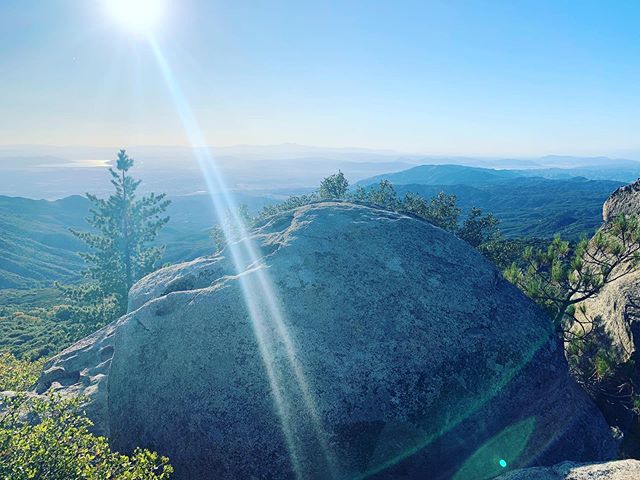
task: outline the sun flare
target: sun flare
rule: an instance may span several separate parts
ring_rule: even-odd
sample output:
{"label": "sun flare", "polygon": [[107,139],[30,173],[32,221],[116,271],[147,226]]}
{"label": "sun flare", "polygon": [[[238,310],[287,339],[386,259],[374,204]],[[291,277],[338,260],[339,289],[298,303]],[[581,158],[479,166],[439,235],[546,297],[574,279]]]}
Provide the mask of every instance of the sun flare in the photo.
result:
{"label": "sun flare", "polygon": [[165,13],[165,0],[104,0],[105,7],[110,16],[118,23],[129,30],[138,33],[147,33],[157,26]]}

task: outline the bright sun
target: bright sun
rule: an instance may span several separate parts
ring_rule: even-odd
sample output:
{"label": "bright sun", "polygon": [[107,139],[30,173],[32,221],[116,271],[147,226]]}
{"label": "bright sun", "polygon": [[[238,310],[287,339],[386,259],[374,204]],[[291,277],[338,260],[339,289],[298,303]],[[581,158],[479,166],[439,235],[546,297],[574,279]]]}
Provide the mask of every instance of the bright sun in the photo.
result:
{"label": "bright sun", "polygon": [[136,33],[146,33],[152,30],[159,22],[164,14],[165,6],[165,0],[103,0],[107,11],[114,19],[124,27]]}

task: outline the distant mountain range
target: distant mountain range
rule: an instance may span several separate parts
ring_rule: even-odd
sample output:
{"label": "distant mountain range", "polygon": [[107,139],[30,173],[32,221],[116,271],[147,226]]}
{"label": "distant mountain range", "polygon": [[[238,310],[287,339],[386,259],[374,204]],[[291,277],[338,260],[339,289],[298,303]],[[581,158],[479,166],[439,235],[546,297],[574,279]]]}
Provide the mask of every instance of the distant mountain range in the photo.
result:
{"label": "distant mountain range", "polygon": [[[277,191],[293,192],[316,187],[322,178],[341,170],[352,183],[381,174],[405,171],[419,165],[479,167],[485,170],[508,170],[517,175],[564,179],[579,176],[594,180],[611,180],[628,183],[640,177],[640,161],[602,157],[585,157],[552,155],[532,158],[498,158],[431,156],[390,151],[352,148],[328,148],[289,144],[278,145],[217,147],[208,150],[212,163],[226,182],[228,188],[237,192],[249,192],[255,195],[269,195]],[[110,187],[105,169],[115,158],[118,147],[59,147],[22,145],[24,146],[0,146],[0,194],[33,198],[57,199],[86,192],[106,193]],[[173,195],[183,195],[204,192],[207,188],[195,155],[203,149],[178,146],[131,146],[127,151],[137,160],[133,175],[144,179],[143,188],[155,191],[163,191]]]}
{"label": "distant mountain range", "polygon": [[522,176],[515,171],[481,168],[457,165],[421,165],[403,171],[378,175],[356,182],[360,185],[368,185],[376,183],[384,179],[388,180],[395,185],[405,185],[409,184],[424,185],[461,185],[492,184],[515,178]]}
{"label": "distant mountain range", "polygon": [[[491,169],[458,165],[422,165],[400,171],[373,176],[361,181],[359,185],[371,185],[385,178],[394,183],[399,193],[414,192],[428,198],[442,191],[456,195],[460,206],[466,211],[476,205],[501,219],[501,230],[507,237],[529,237],[548,238],[558,233],[573,240],[583,234],[589,235],[600,225],[602,204],[613,191],[625,182],[559,176],[548,178],[533,175],[541,170],[517,170]],[[75,195],[54,201],[38,200],[0,195],[0,288],[27,288],[49,285],[53,280],[74,281],[79,279],[82,263],[77,254],[84,246],[68,232],[69,227],[86,229],[85,219],[90,205],[84,197]],[[165,261],[178,262],[209,253],[214,249],[209,230],[218,220],[212,204],[220,199],[205,194],[181,195],[169,195],[173,202],[169,211],[171,221],[157,240],[167,246]],[[272,187],[269,193],[254,191],[234,193],[238,203],[246,203],[253,212],[288,195],[309,191],[310,188]],[[151,182],[151,189],[162,191],[157,184]],[[101,180],[105,184],[104,170],[100,168]]]}
{"label": "distant mountain range", "polygon": [[[538,177],[550,179],[561,179],[565,180],[577,177],[593,180],[611,180],[626,183],[631,183],[640,177],[640,163],[630,160],[613,160],[600,158],[601,163],[597,163],[596,159],[583,159],[585,166],[518,169],[497,169],[454,164],[431,164],[421,165],[397,172],[389,172],[358,181],[358,184],[369,184],[385,178],[396,184],[416,183],[421,184],[440,184],[445,185],[483,183],[493,183],[506,179],[510,179],[518,177]],[[547,159],[556,159],[559,157],[543,157]]]}
{"label": "distant mountain range", "polygon": [[590,235],[602,222],[602,205],[611,193],[626,182],[607,180],[589,180],[583,177],[549,178],[533,176],[539,170],[499,170],[453,165],[423,165],[399,172],[375,176],[357,183],[364,186],[375,184],[385,178],[396,186],[396,190],[402,195],[408,192],[417,193],[427,198],[431,197],[442,191],[457,196],[459,204],[465,211],[476,206],[494,214],[501,220],[500,230],[508,237],[533,237],[548,238],[557,233],[574,240],[582,235]]}

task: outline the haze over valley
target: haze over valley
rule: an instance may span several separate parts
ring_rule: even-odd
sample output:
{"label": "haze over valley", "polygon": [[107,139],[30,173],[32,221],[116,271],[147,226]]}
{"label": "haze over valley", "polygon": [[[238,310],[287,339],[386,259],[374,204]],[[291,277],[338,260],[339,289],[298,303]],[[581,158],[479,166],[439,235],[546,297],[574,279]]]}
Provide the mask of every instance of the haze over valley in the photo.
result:
{"label": "haze over valley", "polygon": [[269,1],[233,0],[1,0],[0,9],[0,480],[640,480],[640,46],[640,3],[536,0]]}
{"label": "haze over valley", "polygon": [[[238,203],[246,205],[253,214],[292,195],[304,194],[315,190],[321,179],[341,170],[353,185],[372,186],[385,179],[394,184],[400,194],[416,193],[428,198],[442,192],[455,195],[464,212],[475,206],[494,213],[500,221],[500,229],[506,237],[550,238],[556,233],[575,239],[594,232],[601,222],[601,205],[613,190],[640,176],[640,162],[602,157],[549,156],[519,159],[420,156],[362,149],[333,149],[289,144],[273,146],[242,146],[213,149],[217,154],[214,160]],[[75,252],[83,247],[68,229],[82,227],[91,206],[78,186],[99,195],[108,193],[109,185],[105,181],[111,150],[83,147],[22,147],[0,147],[0,170],[5,180],[0,191],[0,218],[5,234],[0,247],[0,288],[20,288],[51,285],[55,280],[79,280],[82,262]],[[210,196],[192,150],[178,147],[134,147],[136,168],[144,179],[140,191],[165,191],[173,202],[168,211],[172,221],[157,240],[166,246],[165,261],[176,262],[195,258],[212,250],[211,228],[220,222],[214,204],[221,201],[221,191]]]}
{"label": "haze over valley", "polygon": [[[603,157],[584,157],[551,155],[539,157],[505,158],[438,156],[352,148],[327,148],[285,144],[268,146],[211,147],[212,159],[231,190],[250,194],[283,196],[314,188],[323,177],[340,170],[354,183],[370,177],[403,171],[411,172],[410,167],[422,165],[453,165],[515,171],[513,175],[542,177],[552,179],[568,179],[574,177],[582,177],[593,180],[610,180],[629,183],[640,176],[640,161]],[[80,186],[87,191],[108,192],[108,185],[104,184],[104,170],[113,163],[114,152],[119,148],[27,146],[0,146],[0,169],[4,180],[0,190],[2,195],[55,200],[67,196],[85,193]],[[196,158],[198,152],[186,147],[134,146],[126,149],[137,162],[136,167],[146,179],[141,187],[145,190],[159,189],[173,195],[185,195],[205,193],[207,189]],[[463,176],[458,180],[450,172],[442,184],[469,183]],[[438,184],[437,179],[429,179],[429,184]]]}

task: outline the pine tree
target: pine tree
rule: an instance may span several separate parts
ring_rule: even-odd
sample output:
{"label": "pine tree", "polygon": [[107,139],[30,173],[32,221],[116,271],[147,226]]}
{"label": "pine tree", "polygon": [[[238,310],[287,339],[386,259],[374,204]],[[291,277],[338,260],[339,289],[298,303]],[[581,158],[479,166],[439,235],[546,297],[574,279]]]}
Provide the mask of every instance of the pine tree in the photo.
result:
{"label": "pine tree", "polygon": [[333,174],[323,179],[320,185],[319,192],[320,198],[327,199],[344,199],[348,191],[349,183],[343,173],[339,170],[338,174]]}
{"label": "pine tree", "polygon": [[92,228],[93,232],[82,232],[72,229],[72,233],[88,245],[89,251],[80,254],[88,266],[84,274],[90,281],[91,287],[83,290],[95,300],[99,297],[113,297],[118,305],[118,314],[123,314],[126,310],[129,290],[135,281],[154,270],[158,265],[164,251],[164,246],[150,246],[161,228],[169,221],[169,217],[163,215],[170,203],[165,194],[153,194],[139,198],[135,194],[140,182],[127,173],[133,166],[134,160],[127,155],[125,150],[119,151],[115,170],[110,167],[111,182],[116,192],[104,200],[87,192],[87,198],[94,204],[87,221]]}
{"label": "pine tree", "polygon": [[591,240],[583,239],[574,246],[557,235],[546,249],[535,249],[529,246],[524,252],[522,265],[514,263],[504,271],[505,278],[514,284],[549,313],[558,334],[568,341],[572,341],[577,336],[583,338],[593,332],[594,321],[588,316],[583,302],[598,295],[606,285],[634,272],[640,264],[640,219],[636,216],[620,215],[600,229]]}

